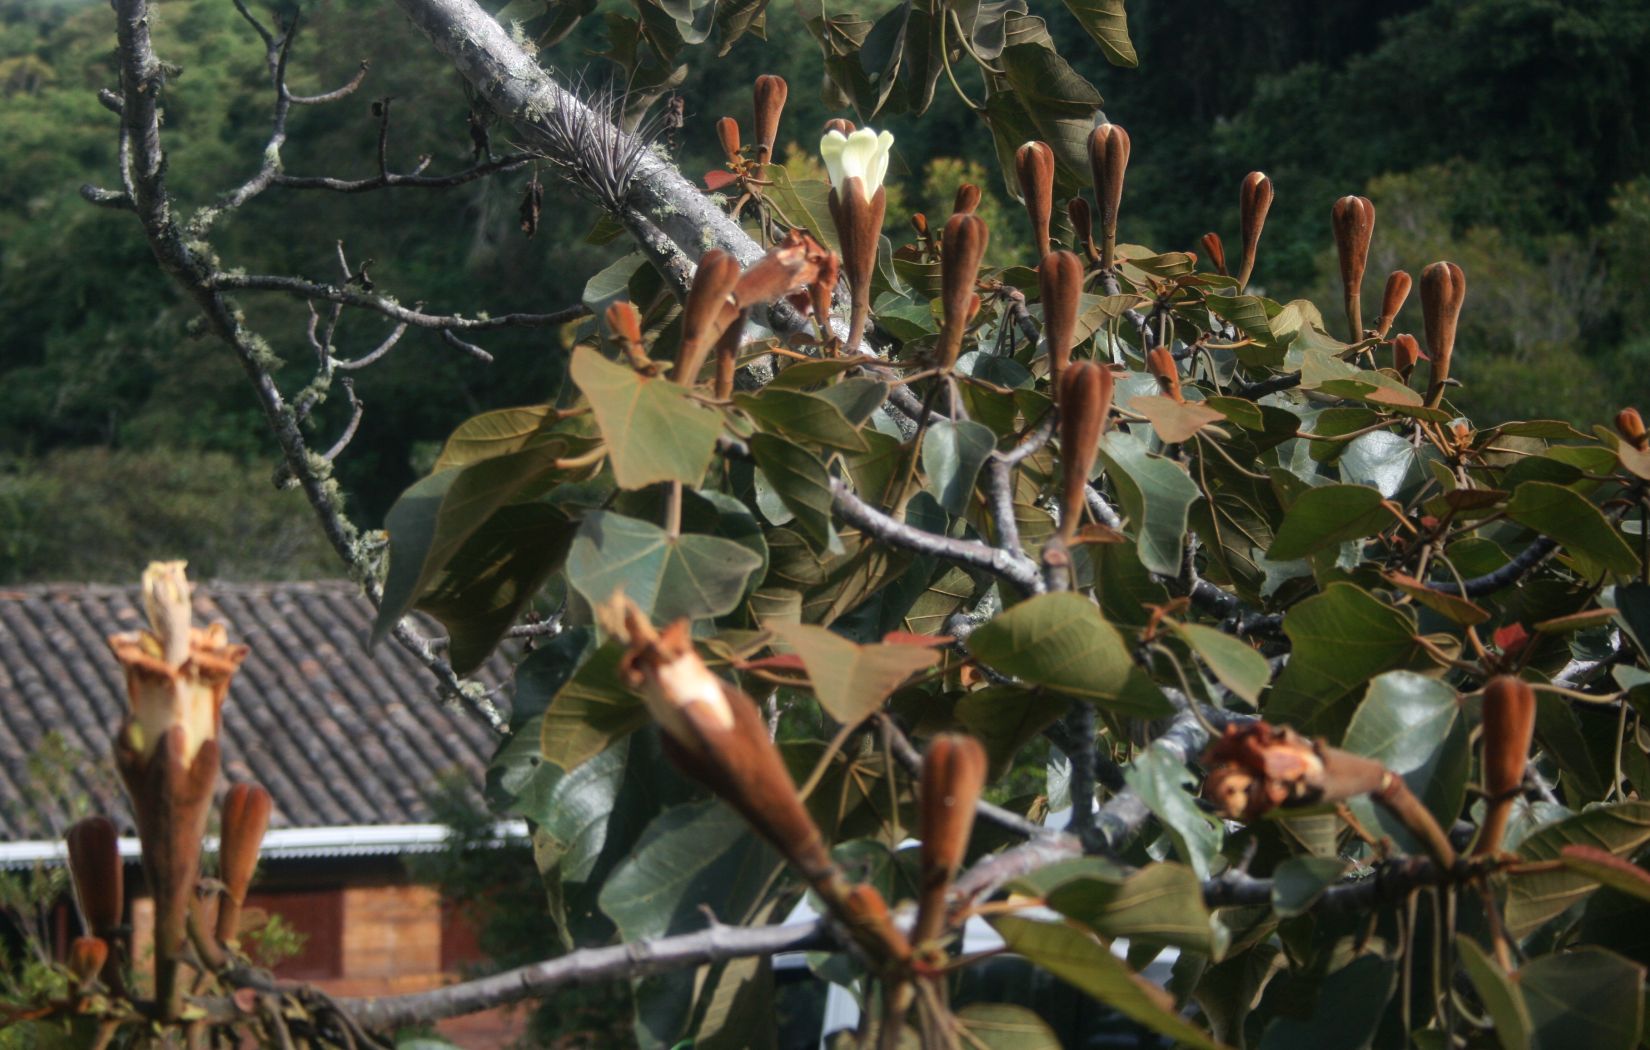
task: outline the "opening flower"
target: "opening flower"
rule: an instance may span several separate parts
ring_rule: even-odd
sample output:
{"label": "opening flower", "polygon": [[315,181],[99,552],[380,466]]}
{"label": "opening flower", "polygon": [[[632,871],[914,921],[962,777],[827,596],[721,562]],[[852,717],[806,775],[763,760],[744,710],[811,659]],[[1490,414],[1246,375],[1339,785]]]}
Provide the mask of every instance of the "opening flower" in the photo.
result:
{"label": "opening flower", "polygon": [[841,191],[848,179],[861,179],[861,195],[867,199],[873,196],[882,185],[887,170],[890,150],[894,139],[891,132],[878,132],[870,128],[860,128],[847,136],[836,130],[828,131],[821,140],[820,151],[832,186]]}

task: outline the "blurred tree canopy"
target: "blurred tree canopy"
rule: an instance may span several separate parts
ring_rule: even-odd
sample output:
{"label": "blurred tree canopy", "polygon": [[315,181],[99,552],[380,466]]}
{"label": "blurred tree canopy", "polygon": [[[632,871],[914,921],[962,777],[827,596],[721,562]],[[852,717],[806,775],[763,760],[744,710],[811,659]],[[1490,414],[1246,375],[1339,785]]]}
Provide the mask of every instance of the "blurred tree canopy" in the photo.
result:
{"label": "blurred tree canopy", "polygon": [[[1100,89],[1106,114],[1136,130],[1124,239],[1187,249],[1211,229],[1232,240],[1238,179],[1261,166],[1279,189],[1257,288],[1280,300],[1333,286],[1328,203],[1355,191],[1407,225],[1384,221],[1371,271],[1456,257],[1501,297],[1492,310],[1475,303],[1463,341],[1464,403],[1479,413],[1581,418],[1650,356],[1650,311],[1635,293],[1650,273],[1650,10],[1635,0],[1490,0],[1332,4],[1222,0],[1196,6],[1136,0],[1128,12],[1139,68],[1112,68],[1059,4],[1036,0],[1075,68]],[[114,147],[95,90],[114,81],[103,5],[80,0],[0,0],[0,293],[9,321],[0,350],[0,442],[12,480],[49,470],[56,451],[103,446],[137,458],[177,449],[216,452],[250,465],[268,440],[235,362],[185,328],[189,315],[125,217],[86,206],[74,190],[114,170]],[[577,301],[580,288],[623,247],[589,242],[590,211],[549,205],[535,239],[518,230],[517,207],[529,170],[439,193],[411,189],[357,196],[287,192],[254,201],[218,234],[224,249],[264,270],[335,279],[337,242],[388,292],[435,309],[552,310]],[[345,104],[295,112],[286,156],[291,174],[368,175],[375,169],[376,99],[393,98],[388,152],[402,169],[429,153],[435,171],[462,166],[472,152],[464,87],[400,17],[373,0],[330,0],[282,6],[325,29],[299,37],[297,90],[325,90],[348,78],[363,58],[375,63],[367,89]],[[538,398],[562,379],[557,332],[492,333],[484,366],[425,333],[360,378],[370,424],[337,467],[344,488],[374,523],[456,423],[482,409]],[[228,0],[171,0],[159,8],[158,40],[183,69],[167,110],[178,187],[231,186],[261,152],[269,107],[261,52]],[[714,63],[698,63],[679,85],[687,120],[666,142],[688,173],[716,167],[715,116],[746,116],[749,83],[758,72],[780,72],[798,86],[819,82],[816,46],[789,9],[772,10],[764,39],[748,34]],[[980,180],[994,208],[1010,206],[989,139],[943,80],[929,112],[878,119],[898,134],[891,222],[918,210],[943,215],[958,181]],[[0,526],[0,580],[92,571],[93,564],[126,565],[130,551],[61,562],[19,559],[9,551],[43,548],[38,513]],[[245,303],[297,377],[309,367],[300,303],[265,298]],[[589,18],[554,46],[557,67],[598,87],[611,78],[601,18]],[[786,117],[792,138],[838,111],[799,87]],[[339,333],[343,349],[370,350],[389,329],[358,324]],[[336,402],[317,409],[309,424],[334,432],[350,411]],[[1413,304],[1398,328],[1418,328]]]}

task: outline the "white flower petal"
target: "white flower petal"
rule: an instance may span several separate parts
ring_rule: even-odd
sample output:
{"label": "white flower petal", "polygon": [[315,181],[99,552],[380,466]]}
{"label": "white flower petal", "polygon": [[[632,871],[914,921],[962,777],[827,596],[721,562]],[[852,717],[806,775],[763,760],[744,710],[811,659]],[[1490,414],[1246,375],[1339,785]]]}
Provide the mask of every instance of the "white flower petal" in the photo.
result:
{"label": "white flower petal", "polygon": [[873,194],[882,186],[889,163],[890,153],[894,138],[891,132],[883,131],[877,136],[877,151],[867,183],[867,192]]}
{"label": "white flower petal", "polygon": [[849,139],[839,131],[831,130],[822,137],[819,148],[821,156],[826,166],[829,180],[832,186],[841,186],[844,180],[843,155]]}

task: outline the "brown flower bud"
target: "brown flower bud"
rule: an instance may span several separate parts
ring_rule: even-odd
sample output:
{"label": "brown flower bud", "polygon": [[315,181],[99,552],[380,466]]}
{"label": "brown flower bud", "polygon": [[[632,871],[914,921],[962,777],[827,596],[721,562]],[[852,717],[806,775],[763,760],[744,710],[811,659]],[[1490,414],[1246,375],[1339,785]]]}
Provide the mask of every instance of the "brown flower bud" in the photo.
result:
{"label": "brown flower bud", "polygon": [[1092,211],[1086,199],[1080,196],[1074,196],[1068,200],[1067,207],[1068,218],[1073,225],[1076,243],[1090,263],[1099,263],[1099,255],[1094,243],[1093,234]]}
{"label": "brown flower bud", "polygon": [[[881,186],[867,199],[854,178],[849,178],[849,186],[831,188],[828,204],[837,230],[841,254],[841,270],[850,288],[850,314],[849,335],[846,345],[850,353],[857,353],[869,315],[871,288],[886,208],[886,188]],[[853,131],[850,124],[844,133]]]}
{"label": "brown flower bud", "polygon": [[779,122],[788,97],[788,84],[782,77],[772,74],[759,76],[754,84],[754,121],[753,128],[756,148],[755,159],[758,164],[765,165],[770,161],[776,141]]}
{"label": "brown flower bud", "polygon": [[1228,275],[1227,266],[1223,243],[1218,234],[1214,232],[1204,234],[1200,242],[1205,255],[1209,258],[1216,271],[1222,275]]}
{"label": "brown flower bud", "polygon": [[94,936],[80,936],[71,943],[66,964],[77,982],[82,985],[90,983],[103,969],[109,957],[109,946],[104,939]]}
{"label": "brown flower bud", "polygon": [[621,300],[612,303],[604,313],[604,321],[610,337],[633,367],[640,369],[651,368],[652,363],[647,357],[642,337],[640,316],[631,302]]}
{"label": "brown flower bud", "polygon": [[1407,381],[1422,355],[1420,347],[1413,335],[1405,333],[1397,335],[1392,342],[1394,370]]}
{"label": "brown flower bud", "polygon": [[824,132],[837,131],[845,136],[850,135],[856,130],[856,125],[851,121],[844,118],[833,118],[826,121],[824,125]]}
{"label": "brown flower bud", "polygon": [[958,187],[954,197],[953,214],[972,214],[977,210],[982,198],[982,192],[979,186],[968,183],[962,183]]}
{"label": "brown flower bud", "polygon": [[1076,535],[1086,509],[1086,488],[1097,454],[1100,439],[1106,428],[1113,398],[1114,378],[1110,369],[1089,360],[1071,363],[1061,374],[1057,400],[1059,411],[1060,458],[1063,478],[1062,535],[1068,543]]}
{"label": "brown flower bud", "polygon": [[1615,422],[1619,433],[1631,446],[1642,451],[1650,446],[1650,438],[1647,434],[1644,422],[1638,410],[1632,406],[1623,409],[1617,414]]}
{"label": "brown flower bud", "polygon": [[1159,389],[1178,403],[1184,403],[1184,398],[1182,394],[1178,366],[1171,351],[1164,347],[1159,346],[1149,352],[1146,361],[1148,370],[1158,381]]}
{"label": "brown flower bud", "polygon": [[1499,848],[1509,816],[1521,790],[1533,734],[1536,706],[1535,692],[1528,683],[1509,675],[1498,675],[1486,684],[1483,699],[1483,734],[1484,746],[1482,779],[1486,796],[1486,817],[1473,853],[1480,855],[1492,853]]}
{"label": "brown flower bud", "polygon": [[923,759],[919,797],[920,813],[922,883],[918,917],[911,939],[919,945],[938,935],[944,925],[946,890],[964,858],[974,821],[975,807],[985,782],[987,767],[986,751],[973,737],[956,734],[943,734],[933,739]]}
{"label": "brown flower bud", "polygon": [[1398,315],[1411,289],[1412,281],[1406,271],[1396,270],[1388,275],[1383,295],[1381,311],[1375,325],[1375,336],[1384,339]]}
{"label": "brown flower bud", "polygon": [[1332,208],[1332,225],[1338,254],[1345,306],[1350,330],[1349,341],[1358,342],[1364,336],[1361,321],[1361,284],[1365,271],[1375,218],[1375,208],[1367,198],[1349,195],[1338,200]]}
{"label": "brown flower bud", "polygon": [[1102,238],[1101,265],[1109,270],[1114,264],[1118,217],[1125,176],[1131,149],[1130,137],[1122,127],[1107,123],[1094,128],[1089,140],[1089,153],[1093,183],[1100,217]]}
{"label": "brown flower bud", "polygon": [[683,305],[682,316],[682,333],[673,378],[680,385],[693,386],[711,347],[730,321],[735,311],[729,297],[742,276],[739,264],[732,255],[719,249],[711,249],[702,256]]}
{"label": "brown flower bud", "polygon": [[1068,366],[1075,341],[1076,328],[1085,268],[1080,260],[1073,252],[1059,251],[1045,254],[1039,267],[1039,281],[1049,364],[1051,388],[1058,398],[1060,377]]}
{"label": "brown flower bud", "polygon": [[1440,261],[1429,265],[1423,270],[1420,283],[1423,315],[1428,351],[1432,366],[1432,376],[1427,398],[1428,407],[1435,407],[1443,398],[1445,386],[1449,377],[1457,327],[1466,289],[1464,271],[1452,262]]}
{"label": "brown flower bud", "polygon": [[84,925],[92,933],[105,937],[120,926],[124,910],[123,867],[118,848],[118,832],[113,822],[102,816],[89,816],[75,823],[66,835],[69,869]]}
{"label": "brown flower bud", "polygon": [[1055,160],[1052,149],[1046,142],[1030,141],[1021,146],[1016,153],[1016,170],[1028,218],[1032,227],[1035,248],[1040,258],[1050,252],[1050,229],[1054,194]]}
{"label": "brown flower bud", "polygon": [[980,267],[989,238],[989,231],[984,221],[970,213],[958,212],[947,222],[941,246],[942,326],[937,351],[939,367],[948,370],[954,367],[972,313],[971,308]]}
{"label": "brown flower bud", "polygon": [[729,165],[737,163],[739,159],[741,147],[740,131],[737,121],[732,117],[725,116],[716,123],[716,131],[719,141]]}
{"label": "brown flower bud", "polygon": [[739,277],[731,293],[734,304],[741,310],[774,302],[793,289],[812,283],[818,274],[818,263],[825,250],[804,232],[792,230]]}
{"label": "brown flower bud", "polygon": [[827,339],[831,339],[830,324],[832,299],[838,282],[840,267],[840,258],[833,252],[826,252],[819,262],[816,275],[809,287],[809,300],[815,316],[826,335]]}
{"label": "brown flower bud", "polygon": [[925,239],[929,237],[930,233],[929,224],[925,213],[914,213],[910,219],[913,229],[919,237]]}
{"label": "brown flower bud", "polygon": [[268,791],[256,783],[237,783],[226,793],[221,810],[220,878],[224,885],[224,899],[220,902],[216,925],[217,939],[224,944],[233,944],[238,935],[241,910],[253,876],[262,842],[272,810],[272,800]]}
{"label": "brown flower bud", "polygon": [[1255,265],[1259,241],[1274,195],[1272,182],[1264,173],[1256,171],[1246,176],[1240,188],[1240,224],[1242,243],[1242,258],[1238,279],[1240,286],[1247,287]]}
{"label": "brown flower bud", "polygon": [[743,344],[743,336],[748,312],[741,310],[723,332],[715,347],[714,397],[720,401],[728,401],[732,396],[739,354]]}

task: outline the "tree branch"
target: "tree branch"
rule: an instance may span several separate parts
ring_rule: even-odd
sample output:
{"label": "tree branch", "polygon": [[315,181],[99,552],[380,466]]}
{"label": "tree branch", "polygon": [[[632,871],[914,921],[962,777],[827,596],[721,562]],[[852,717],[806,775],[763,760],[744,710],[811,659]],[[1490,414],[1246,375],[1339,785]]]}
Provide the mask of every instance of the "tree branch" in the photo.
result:
{"label": "tree branch", "polygon": [[282,292],[303,299],[328,302],[375,311],[394,320],[422,328],[460,332],[488,331],[514,327],[536,328],[560,326],[588,315],[588,309],[580,304],[549,313],[510,313],[482,318],[467,318],[456,315],[427,314],[418,309],[405,307],[387,297],[353,291],[346,288],[295,277],[276,275],[254,275],[217,272],[206,278],[205,285],[211,291],[267,291]]}
{"label": "tree branch", "polygon": [[1042,593],[1044,585],[1035,565],[1023,554],[993,547],[981,542],[931,534],[899,521],[866,503],[851,491],[841,479],[832,478],[833,505],[843,519],[888,544],[923,554],[975,567],[993,574],[1030,594]]}

